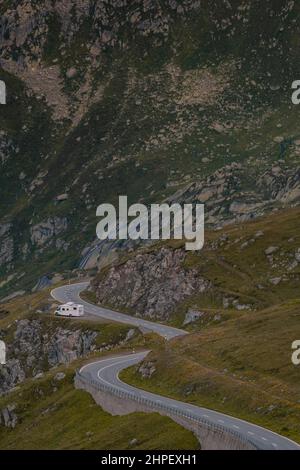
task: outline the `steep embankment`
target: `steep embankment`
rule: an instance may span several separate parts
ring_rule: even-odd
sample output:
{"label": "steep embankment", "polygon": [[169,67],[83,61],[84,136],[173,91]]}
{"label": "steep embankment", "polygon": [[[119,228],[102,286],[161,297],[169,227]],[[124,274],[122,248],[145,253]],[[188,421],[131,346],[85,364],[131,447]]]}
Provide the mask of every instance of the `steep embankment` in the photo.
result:
{"label": "steep embankment", "polygon": [[[58,450],[69,449],[76,450],[92,449],[96,450],[139,449],[198,449],[199,445],[193,434],[187,431],[167,418],[154,414],[134,413],[128,416],[118,417],[113,417],[101,409],[87,393],[74,389],[74,369],[61,367],[54,372],[47,373],[44,377],[34,380],[29,380],[7,396],[0,398],[0,448],[7,450],[27,450],[31,449],[38,450],[43,449]],[[153,428],[158,431],[153,434]]]}

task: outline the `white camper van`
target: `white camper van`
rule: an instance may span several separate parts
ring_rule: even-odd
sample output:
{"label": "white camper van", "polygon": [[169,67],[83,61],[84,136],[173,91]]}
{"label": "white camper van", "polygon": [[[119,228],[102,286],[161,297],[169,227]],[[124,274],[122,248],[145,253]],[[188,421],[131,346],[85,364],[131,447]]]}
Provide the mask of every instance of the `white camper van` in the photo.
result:
{"label": "white camper van", "polygon": [[72,302],[68,302],[68,303],[62,305],[57,308],[55,312],[55,315],[62,316],[75,317],[79,317],[84,315],[84,309],[83,305],[77,304]]}

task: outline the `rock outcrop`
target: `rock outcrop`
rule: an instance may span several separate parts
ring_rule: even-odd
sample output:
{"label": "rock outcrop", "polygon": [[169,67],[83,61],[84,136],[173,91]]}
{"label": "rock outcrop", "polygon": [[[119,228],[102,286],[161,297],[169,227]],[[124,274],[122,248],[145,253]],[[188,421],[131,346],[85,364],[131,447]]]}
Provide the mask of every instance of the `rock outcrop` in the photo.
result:
{"label": "rock outcrop", "polygon": [[68,222],[66,218],[53,217],[46,220],[42,222],[35,225],[31,228],[31,239],[32,243],[40,247],[44,245],[50,241],[59,234],[67,229]]}
{"label": "rock outcrop", "polygon": [[135,330],[130,329],[122,334],[115,344],[105,344],[97,341],[101,336],[101,330],[97,329],[93,331],[92,324],[90,329],[73,326],[72,328],[62,327],[57,324],[47,324],[41,319],[23,319],[16,322],[16,326],[10,326],[8,331],[1,331],[1,335],[6,342],[7,354],[7,361],[5,365],[0,366],[0,394],[7,392],[23,381],[28,377],[38,377],[46,371],[52,368],[62,364],[66,365],[79,358],[87,356],[90,352],[104,349],[108,350],[118,345],[124,344],[131,340],[135,333]]}
{"label": "rock outcrop", "polygon": [[13,259],[14,245],[13,236],[12,238],[11,229],[12,227],[10,223],[4,223],[0,224],[0,267],[4,264],[10,263]]}
{"label": "rock outcrop", "polygon": [[99,303],[112,305],[116,308],[127,309],[135,314],[146,318],[166,320],[184,300],[194,295],[199,295],[207,291],[210,287],[209,282],[199,276],[195,270],[182,267],[187,252],[180,249],[174,250],[166,248],[162,248],[158,251],[140,254],[123,264],[112,266],[105,275],[101,275],[92,282]]}
{"label": "rock outcrop", "polygon": [[[256,174],[235,161],[219,169],[211,175],[204,179],[188,185],[166,199],[170,203],[205,203],[205,212],[206,226],[213,228],[220,227],[232,223],[245,222],[259,217],[276,209],[285,207],[291,203],[300,205],[300,168],[295,172],[278,165],[266,172],[256,181]],[[115,241],[107,240],[102,241],[96,240],[84,250],[79,267],[86,269],[96,268],[101,269],[112,262],[118,259],[118,255],[123,251],[128,251],[141,245],[145,245],[145,241],[119,240]],[[247,177],[254,189],[245,191],[243,183]],[[152,242],[147,240],[147,244]]]}
{"label": "rock outcrop", "polygon": [[6,427],[11,428],[15,428],[18,422],[18,418],[16,412],[15,413],[16,408],[16,404],[10,404],[3,408],[0,412],[0,425],[2,424]]}

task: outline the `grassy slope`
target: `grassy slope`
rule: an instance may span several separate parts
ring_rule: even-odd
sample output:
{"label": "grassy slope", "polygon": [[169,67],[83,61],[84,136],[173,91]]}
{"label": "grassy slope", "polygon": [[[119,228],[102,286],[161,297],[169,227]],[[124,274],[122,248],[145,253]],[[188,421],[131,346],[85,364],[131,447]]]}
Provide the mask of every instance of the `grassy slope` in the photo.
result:
{"label": "grassy slope", "polygon": [[[201,276],[211,282],[212,288],[200,295],[196,293],[178,306],[170,315],[170,323],[176,326],[181,327],[188,308],[200,309],[206,314],[199,322],[186,327],[191,331],[197,330],[203,323],[218,322],[240,316],[241,312],[237,310],[230,304],[230,308],[224,309],[223,304],[223,298],[230,298],[248,306],[253,310],[259,310],[291,300],[299,298],[300,264],[289,269],[295,258],[295,254],[300,246],[300,208],[288,208],[250,222],[235,224],[216,231],[206,230],[204,247],[201,251],[187,252],[184,264],[185,269],[193,268]],[[185,241],[171,240],[166,242],[160,242],[150,247],[140,249],[138,253],[149,252],[154,252],[164,245],[172,249],[177,249],[183,247]],[[277,251],[272,256],[272,262],[264,252],[271,247],[276,247]],[[96,275],[100,279],[105,277],[111,266],[106,266]],[[120,262],[125,262],[136,255],[133,253],[124,255]],[[282,277],[281,282],[277,285],[272,284],[271,279]],[[125,308],[121,311],[131,314],[135,314],[134,309]],[[95,301],[95,293],[89,293],[91,303]],[[220,314],[219,320],[213,320],[216,314]],[[114,308],[114,304],[105,305],[110,308]]]}
{"label": "grassy slope", "polygon": [[[228,226],[220,231],[206,231],[204,248],[199,252],[188,252],[184,264],[186,268],[196,269],[200,275],[212,282],[212,289],[203,295],[195,295],[179,306],[172,319],[173,323],[180,326],[189,307],[199,308],[206,312],[210,321],[216,313],[221,313],[221,321],[241,314],[233,308],[223,309],[223,298],[237,299],[242,303],[249,305],[254,310],[259,310],[295,299],[299,299],[300,265],[290,268],[295,258],[295,254],[300,246],[300,208],[294,208],[277,212],[250,222]],[[265,252],[269,247],[276,247],[277,251],[272,255],[272,262],[267,256]],[[180,247],[183,243],[171,241],[169,245],[174,248]],[[269,280],[282,277],[281,283],[274,285]],[[191,331],[201,325],[196,323],[196,327],[191,326]]]}
{"label": "grassy slope", "polygon": [[[298,265],[289,271],[289,267],[295,258],[295,252],[300,246],[300,208],[283,210],[282,211],[252,222],[229,227],[220,232],[208,234],[207,245],[202,252],[189,254],[186,261],[187,266],[192,266],[198,269],[202,275],[212,281],[217,290],[229,295],[236,295],[258,309],[279,303],[288,299],[299,298],[299,279],[300,269]],[[273,255],[273,260],[271,263],[264,252],[271,246],[279,248]],[[273,286],[269,280],[281,276],[284,280],[279,285]],[[223,235],[228,237],[227,242],[220,241]],[[211,244],[216,242],[216,249],[211,250]],[[262,236],[256,236],[259,232],[263,232]]]}
{"label": "grassy slope", "polygon": [[[73,382],[74,370],[69,370],[66,377],[63,381],[57,382],[50,373],[42,379],[28,382],[6,397],[0,398],[0,409],[7,403],[13,403],[17,405],[16,411],[21,423],[13,430],[0,426],[0,449],[14,449],[112,449],[198,449],[199,445],[196,439],[192,434],[170,420],[157,414],[150,414],[136,413],[122,417],[113,417],[104,411],[96,404],[88,393],[74,389]],[[137,443],[131,444],[131,439],[137,439]],[[153,429],[160,431],[154,433]]]}
{"label": "grassy slope", "polygon": [[150,355],[157,369],[150,379],[142,379],[135,367],[123,372],[121,377],[126,381],[146,389],[230,414],[262,425],[300,441],[299,369],[291,364],[291,343],[300,336],[299,319],[299,301],[293,305],[284,305],[261,312],[243,314],[240,318],[229,320],[220,326],[213,325],[206,327],[202,331],[181,339],[175,340],[165,349],[157,350]]}
{"label": "grassy slope", "polygon": [[[157,368],[151,379],[142,379],[136,368],[123,372],[123,378],[144,388],[223,411],[266,426],[300,441],[299,368],[291,364],[291,343],[300,337],[300,325],[299,266],[290,271],[285,270],[286,260],[292,260],[296,249],[300,247],[299,226],[299,209],[294,209],[239,226],[228,227],[221,232],[208,233],[206,250],[188,255],[187,265],[198,268],[200,273],[211,280],[215,286],[211,294],[203,297],[197,295],[180,307],[174,321],[181,326],[184,313],[188,307],[198,308],[206,314],[203,318],[188,327],[192,335],[175,340],[151,354]],[[246,301],[252,300],[256,309],[252,311],[240,311],[222,308],[222,295],[232,295]],[[264,252],[272,244],[280,249],[274,254],[274,269],[270,265]],[[264,235],[240,251],[242,244],[261,229]],[[288,279],[275,286],[269,283],[268,278],[285,274]],[[229,237],[226,242],[218,242],[216,250],[209,250],[210,244],[225,234]],[[213,319],[217,312],[221,317]]]}
{"label": "grassy slope", "polygon": [[[207,313],[207,321],[199,321],[187,328],[192,332],[190,336],[175,340],[167,344],[151,339],[152,357],[156,364],[157,370],[151,379],[142,380],[135,368],[123,373],[125,379],[144,388],[216,409],[259,423],[300,441],[299,417],[300,418],[298,369],[291,364],[291,343],[300,336],[299,317],[299,284],[298,267],[289,272],[290,279],[274,287],[268,283],[268,277],[285,273],[284,262],[299,246],[299,209],[294,209],[242,225],[229,227],[221,231],[207,233],[205,252],[189,254],[186,261],[187,266],[192,266],[216,285],[209,297],[195,297],[179,309],[176,316],[176,324],[181,324],[184,312],[188,306],[200,308]],[[255,311],[241,312],[231,309],[222,309],[220,293],[224,295],[234,295],[243,300],[255,299]],[[0,326],[3,327],[21,315],[27,300],[17,298],[13,303],[18,313],[12,313],[2,320]],[[274,256],[275,267],[271,268],[263,251],[271,245],[280,247]],[[47,295],[39,293],[27,298],[29,303],[35,310]],[[264,235],[241,250],[242,243],[253,238],[258,231],[263,231]],[[221,320],[213,321],[213,315],[221,313]],[[228,239],[222,242],[225,233]],[[262,284],[264,288],[257,288],[258,284]]]}
{"label": "grassy slope", "polygon": [[[154,414],[137,413],[122,417],[112,417],[96,405],[89,394],[74,389],[73,380],[75,368],[80,366],[84,360],[93,360],[104,355],[99,353],[91,353],[90,357],[76,361],[67,368],[60,366],[47,373],[40,379],[28,379],[8,395],[0,397],[0,411],[8,404],[15,404],[19,423],[13,430],[0,426],[0,449],[128,449],[132,448],[143,449],[196,449],[200,446],[193,435],[167,418]],[[24,318],[38,318],[43,320],[43,332],[49,334],[59,326],[63,328],[100,331],[96,343],[99,348],[107,344],[115,344],[125,337],[131,326],[112,324],[100,320],[86,319],[73,320],[61,318],[55,318],[49,314],[35,313],[49,302],[49,290],[15,299],[0,307],[0,326],[5,341],[9,342],[15,330],[15,321]],[[139,333],[128,344],[114,349],[113,353],[128,351],[128,348],[149,348],[160,343],[159,339],[150,334],[144,338]],[[66,378],[62,381],[55,380],[55,375],[61,371],[66,372]],[[139,441],[131,446],[130,441],[135,438]],[[153,429],[160,430],[153,434]]]}

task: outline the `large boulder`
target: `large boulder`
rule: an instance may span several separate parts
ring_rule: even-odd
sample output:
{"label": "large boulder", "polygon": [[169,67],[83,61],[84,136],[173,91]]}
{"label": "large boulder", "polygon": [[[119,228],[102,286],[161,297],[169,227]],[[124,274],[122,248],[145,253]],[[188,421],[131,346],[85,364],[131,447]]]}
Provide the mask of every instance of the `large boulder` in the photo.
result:
{"label": "large boulder", "polygon": [[195,269],[187,269],[182,265],[187,254],[183,249],[173,250],[165,247],[155,252],[139,254],[123,264],[112,266],[104,276],[100,276],[94,280],[92,286],[100,303],[112,305],[117,308],[123,308],[130,309],[139,316],[160,319],[168,319],[181,302],[194,295],[203,293],[210,288],[210,283],[199,275]]}

